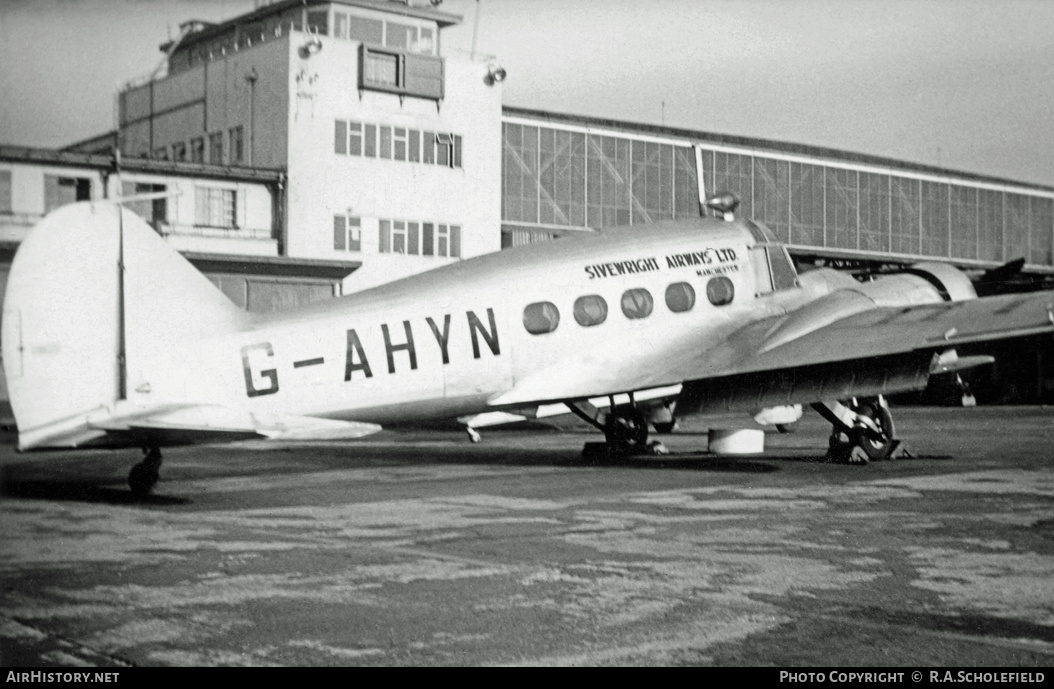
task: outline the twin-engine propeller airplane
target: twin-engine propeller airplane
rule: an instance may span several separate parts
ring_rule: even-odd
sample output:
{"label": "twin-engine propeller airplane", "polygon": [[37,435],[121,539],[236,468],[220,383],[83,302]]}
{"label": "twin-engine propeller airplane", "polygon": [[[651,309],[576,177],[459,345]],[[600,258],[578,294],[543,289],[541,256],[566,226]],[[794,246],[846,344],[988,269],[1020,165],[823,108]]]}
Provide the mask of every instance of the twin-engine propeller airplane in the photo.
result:
{"label": "twin-engine propeller airplane", "polygon": [[[600,429],[611,454],[644,450],[650,424],[668,430],[676,415],[772,409],[809,402],[833,424],[832,451],[860,460],[888,457],[897,444],[884,394],[924,388],[929,377],[992,361],[990,357],[956,357],[957,345],[1054,331],[1054,292],[978,298],[967,276],[947,264],[918,264],[901,273],[862,283],[834,270],[818,269],[799,275],[786,251],[764,227],[749,221],[703,218],[612,230],[485,255],[301,309],[261,316],[241,310],[133,213],[109,202],[86,202],[63,207],[44,218],[21,244],[10,271],[2,322],[3,359],[22,450],[106,444],[142,445],[146,457],[129,473],[131,490],[146,494],[157,482],[163,445],[245,438],[348,438],[376,432],[381,424],[505,412],[532,417],[543,405],[562,404]],[[599,397],[613,401],[603,412],[588,401]]]}

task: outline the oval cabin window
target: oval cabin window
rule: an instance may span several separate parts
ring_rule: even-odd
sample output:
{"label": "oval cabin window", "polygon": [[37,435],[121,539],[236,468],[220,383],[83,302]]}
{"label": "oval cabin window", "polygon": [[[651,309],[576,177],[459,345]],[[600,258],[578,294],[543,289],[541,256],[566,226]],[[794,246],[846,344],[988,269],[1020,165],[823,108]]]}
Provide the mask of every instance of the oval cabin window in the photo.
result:
{"label": "oval cabin window", "polygon": [[694,306],[696,297],[695,292],[691,285],[685,282],[672,283],[666,288],[665,299],[667,306],[671,312],[678,313],[690,311]]}
{"label": "oval cabin window", "polygon": [[608,312],[608,308],[605,300],[600,295],[586,295],[575,300],[573,310],[573,314],[575,319],[578,324],[584,327],[589,327],[601,324],[606,320]]}
{"label": "oval cabin window", "polygon": [[728,278],[723,276],[719,276],[711,279],[707,284],[707,296],[710,302],[716,306],[721,306],[729,304],[733,301],[735,292],[733,282]]}
{"label": "oval cabin window", "polygon": [[625,316],[630,319],[641,319],[645,318],[651,314],[654,306],[654,301],[651,294],[646,290],[642,288],[629,289],[622,295],[621,302],[621,307]]}
{"label": "oval cabin window", "polygon": [[530,334],[537,335],[552,332],[557,328],[560,318],[559,311],[555,305],[549,302],[536,302],[525,307],[523,314],[523,323],[525,328]]}

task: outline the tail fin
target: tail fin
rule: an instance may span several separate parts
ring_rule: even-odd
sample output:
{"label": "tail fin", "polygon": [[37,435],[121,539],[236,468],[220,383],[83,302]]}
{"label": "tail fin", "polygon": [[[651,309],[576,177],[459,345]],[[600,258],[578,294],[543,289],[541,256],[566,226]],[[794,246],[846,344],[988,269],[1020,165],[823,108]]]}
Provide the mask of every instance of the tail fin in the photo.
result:
{"label": "tail fin", "polygon": [[13,411],[19,428],[19,447],[77,446],[105,434],[88,426],[88,415],[109,408],[126,396],[126,387],[134,377],[137,356],[220,332],[240,329],[249,323],[249,315],[241,310],[134,213],[109,202],[85,202],[66,206],[46,216],[20,245],[10,270],[3,307],[2,330],[3,361]]}

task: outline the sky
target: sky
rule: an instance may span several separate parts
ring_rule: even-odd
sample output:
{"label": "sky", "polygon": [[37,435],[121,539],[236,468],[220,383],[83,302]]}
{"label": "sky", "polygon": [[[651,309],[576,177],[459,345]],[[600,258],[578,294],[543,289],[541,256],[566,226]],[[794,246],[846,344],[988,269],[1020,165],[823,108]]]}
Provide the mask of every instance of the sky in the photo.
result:
{"label": "sky", "polygon": [[[503,102],[508,105],[726,134],[817,145],[1054,186],[1054,0],[445,0],[438,9],[463,16],[463,23],[442,33],[444,52],[471,51],[475,34],[477,53],[494,55],[507,71]],[[54,148],[113,128],[115,91],[125,82],[152,72],[163,57],[158,48],[186,19],[224,20],[254,8],[253,0],[0,0],[0,142]]]}

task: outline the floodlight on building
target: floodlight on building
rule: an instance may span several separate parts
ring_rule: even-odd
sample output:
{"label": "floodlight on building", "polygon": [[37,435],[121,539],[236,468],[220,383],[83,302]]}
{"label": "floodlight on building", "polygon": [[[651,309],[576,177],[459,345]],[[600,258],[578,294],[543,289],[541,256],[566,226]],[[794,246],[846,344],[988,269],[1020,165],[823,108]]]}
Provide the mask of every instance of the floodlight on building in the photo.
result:
{"label": "floodlight on building", "polygon": [[323,45],[317,34],[311,34],[310,40],[302,46],[300,48],[298,52],[302,58],[307,58],[321,51]]}
{"label": "floodlight on building", "polygon": [[488,72],[484,80],[487,85],[492,85],[504,81],[507,75],[506,70],[502,67],[494,63],[488,64]]}

